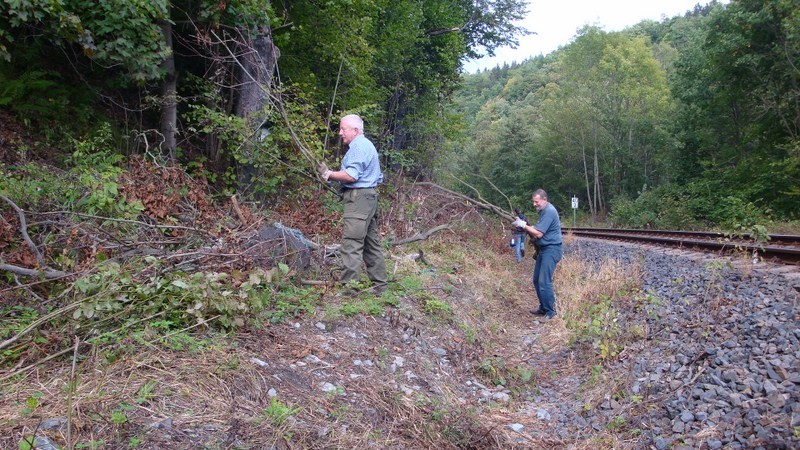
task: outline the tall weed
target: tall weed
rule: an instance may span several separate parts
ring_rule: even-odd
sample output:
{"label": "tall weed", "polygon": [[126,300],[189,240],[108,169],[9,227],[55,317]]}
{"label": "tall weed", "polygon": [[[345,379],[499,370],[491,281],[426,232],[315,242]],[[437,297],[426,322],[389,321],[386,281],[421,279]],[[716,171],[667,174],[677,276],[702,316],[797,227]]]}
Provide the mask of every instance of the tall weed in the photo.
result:
{"label": "tall weed", "polygon": [[75,149],[69,161],[73,167],[72,171],[78,178],[81,189],[76,189],[70,201],[79,211],[111,217],[132,218],[144,209],[143,205],[137,201],[128,203],[119,190],[119,177],[124,172],[120,164],[125,158],[115,150],[113,134],[109,123],[103,123],[84,139],[72,141]]}

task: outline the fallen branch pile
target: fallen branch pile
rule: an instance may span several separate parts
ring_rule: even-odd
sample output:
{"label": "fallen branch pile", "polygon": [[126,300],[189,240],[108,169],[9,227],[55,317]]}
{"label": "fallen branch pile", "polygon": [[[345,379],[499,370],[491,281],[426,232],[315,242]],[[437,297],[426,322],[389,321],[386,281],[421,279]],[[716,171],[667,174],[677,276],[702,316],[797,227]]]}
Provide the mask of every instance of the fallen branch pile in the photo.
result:
{"label": "fallen branch pile", "polygon": [[[191,295],[207,291],[197,304],[205,302],[216,308],[239,308],[208,297],[226,292],[234,297],[249,282],[244,275],[258,268],[261,281],[271,282],[281,278],[272,270],[283,264],[293,271],[282,276],[300,273],[314,263],[318,269],[331,265],[335,247],[317,242],[323,237],[311,233],[321,228],[314,223],[303,222],[299,217],[338,222],[317,203],[314,207],[319,211],[302,208],[282,218],[311,230],[309,234],[268,221],[266,214],[255,213],[233,196],[219,205],[210,201],[207,186],[191,179],[180,169],[153,165],[134,158],[131,170],[124,175],[122,189],[128,201],[140,201],[144,208],[135,220],[67,210],[37,211],[32,207],[26,210],[9,197],[0,196],[6,206],[0,209],[0,271],[10,274],[13,281],[0,288],[6,311],[12,311],[12,305],[34,308],[38,313],[35,320],[27,321],[9,316],[11,322],[20,324],[12,334],[0,335],[0,350],[5,350],[11,359],[0,360],[0,378],[6,378],[69,351],[73,346],[68,334],[45,345],[30,346],[40,329],[71,317],[85,334],[97,329],[116,330],[139,325],[175,312],[167,309],[169,300],[156,304],[161,310],[149,310],[154,295],[175,296],[177,312],[196,316],[195,326],[205,326],[211,321],[226,317],[226,310],[192,311]],[[432,183],[417,183],[410,188],[395,189],[405,193],[402,202],[391,202],[391,209],[405,218],[408,206],[425,204],[426,215],[406,220],[392,220],[392,210],[381,226],[391,230],[391,236],[407,236],[396,239],[387,238],[393,248],[425,240],[440,232],[456,233],[456,225],[467,215],[487,211],[508,219],[509,214],[481,199],[476,200]],[[305,285],[325,285],[335,279],[331,268],[316,271],[331,274],[328,280],[301,280]],[[428,263],[418,248],[412,258]],[[89,342],[90,336],[75,335],[82,342]],[[192,282],[194,291],[184,287]]]}

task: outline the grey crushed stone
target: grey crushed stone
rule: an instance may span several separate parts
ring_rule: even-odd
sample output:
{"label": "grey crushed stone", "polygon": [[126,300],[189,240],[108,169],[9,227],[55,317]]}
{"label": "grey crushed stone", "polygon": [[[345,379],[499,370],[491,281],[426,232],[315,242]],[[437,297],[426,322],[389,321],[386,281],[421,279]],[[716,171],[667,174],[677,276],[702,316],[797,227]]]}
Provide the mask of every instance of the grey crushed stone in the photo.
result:
{"label": "grey crushed stone", "polygon": [[612,364],[609,370],[622,369],[630,374],[626,397],[638,396],[644,408],[626,408],[609,397],[600,407],[586,410],[581,403],[563,401],[579,391],[579,380],[567,379],[539,387],[538,393],[528,396],[526,409],[534,413],[546,405],[555,434],[577,440],[594,435],[621,415],[627,422],[627,426],[642,431],[636,448],[782,449],[800,447],[795,430],[800,424],[800,336],[798,305],[797,269],[758,264],[753,268],[736,266],[732,259],[579,238],[565,247],[565,258],[578,258],[595,267],[615,259],[623,266],[635,265],[641,268],[642,283],[636,308],[623,309],[620,324],[643,324],[648,333],[644,341],[630,345],[625,349],[626,357]]}

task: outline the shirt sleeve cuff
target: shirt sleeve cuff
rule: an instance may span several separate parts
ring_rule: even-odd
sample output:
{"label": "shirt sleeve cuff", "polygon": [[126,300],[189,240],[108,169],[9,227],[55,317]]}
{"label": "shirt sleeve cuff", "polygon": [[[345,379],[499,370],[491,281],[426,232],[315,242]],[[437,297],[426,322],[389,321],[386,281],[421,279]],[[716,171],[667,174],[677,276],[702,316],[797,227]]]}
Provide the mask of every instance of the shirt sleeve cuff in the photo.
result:
{"label": "shirt sleeve cuff", "polygon": [[359,175],[357,170],[352,168],[346,168],[344,169],[346,173],[357,181],[359,179]]}

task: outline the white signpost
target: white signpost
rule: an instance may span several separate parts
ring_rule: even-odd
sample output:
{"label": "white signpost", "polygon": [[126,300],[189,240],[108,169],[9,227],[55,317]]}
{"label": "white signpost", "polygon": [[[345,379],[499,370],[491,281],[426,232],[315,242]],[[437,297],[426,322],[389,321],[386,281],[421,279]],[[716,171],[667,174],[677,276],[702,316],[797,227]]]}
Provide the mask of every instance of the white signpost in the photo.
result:
{"label": "white signpost", "polygon": [[575,227],[576,215],[576,211],[578,208],[578,198],[574,195],[571,200],[572,207],[573,211],[573,228]]}

